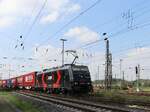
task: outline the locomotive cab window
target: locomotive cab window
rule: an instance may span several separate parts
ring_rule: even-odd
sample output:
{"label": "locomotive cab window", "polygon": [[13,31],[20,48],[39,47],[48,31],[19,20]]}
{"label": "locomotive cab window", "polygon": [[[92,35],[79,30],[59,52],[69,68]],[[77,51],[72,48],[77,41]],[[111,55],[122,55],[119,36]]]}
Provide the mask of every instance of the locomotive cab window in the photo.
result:
{"label": "locomotive cab window", "polygon": [[73,70],[73,74],[74,80],[79,80],[83,79],[90,80],[91,78],[90,79],[90,74],[88,68],[87,67],[79,68],[76,67],[75,69],[75,67],[71,70]]}

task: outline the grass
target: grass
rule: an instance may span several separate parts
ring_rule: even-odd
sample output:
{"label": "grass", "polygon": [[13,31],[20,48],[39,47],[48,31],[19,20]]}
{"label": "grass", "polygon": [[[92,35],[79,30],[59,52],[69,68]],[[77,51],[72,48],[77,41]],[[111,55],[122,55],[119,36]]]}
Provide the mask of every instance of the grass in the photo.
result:
{"label": "grass", "polygon": [[40,112],[38,108],[34,106],[33,106],[31,102],[24,101],[20,99],[16,96],[13,95],[9,92],[0,92],[0,96],[6,99],[8,102],[12,104],[17,108],[23,112]]}
{"label": "grass", "polygon": [[150,87],[144,87],[143,86],[142,91],[149,92],[150,92]]}
{"label": "grass", "polygon": [[113,91],[115,90],[111,91],[100,91],[96,93],[95,92],[95,97],[96,95],[99,99],[100,102],[103,98],[104,101],[106,99],[107,101],[107,99],[112,101],[113,102],[121,102],[119,103],[123,102],[122,103],[130,101],[133,101],[131,100],[141,102],[150,103],[150,96],[145,96],[131,95],[127,94],[127,92],[117,90]]}

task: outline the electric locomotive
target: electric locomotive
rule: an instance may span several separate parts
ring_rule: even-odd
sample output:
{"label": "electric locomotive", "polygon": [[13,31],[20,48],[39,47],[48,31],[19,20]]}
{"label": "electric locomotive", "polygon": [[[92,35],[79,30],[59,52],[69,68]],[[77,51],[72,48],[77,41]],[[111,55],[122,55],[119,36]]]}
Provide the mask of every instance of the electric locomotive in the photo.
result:
{"label": "electric locomotive", "polygon": [[70,64],[66,64],[64,65],[59,67],[55,67],[38,72],[33,72],[23,75],[9,79],[5,80],[2,80],[0,85],[2,88],[19,89],[24,89],[42,91],[52,93],[87,93],[92,92],[92,87],[90,74],[89,70],[87,66]]}
{"label": "electric locomotive", "polygon": [[87,66],[80,65],[68,64],[67,64],[62,66],[53,68],[43,70],[42,72],[38,72],[36,76],[36,88],[38,89],[42,89],[51,93],[61,93],[59,92],[66,93],[78,93],[76,92],[88,93],[92,91],[92,87],[90,74],[89,70]]}

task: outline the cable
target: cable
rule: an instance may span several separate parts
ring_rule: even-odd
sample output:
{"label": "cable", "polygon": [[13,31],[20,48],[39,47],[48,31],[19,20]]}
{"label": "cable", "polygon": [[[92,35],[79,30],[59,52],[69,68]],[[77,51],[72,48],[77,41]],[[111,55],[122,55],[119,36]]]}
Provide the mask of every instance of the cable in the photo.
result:
{"label": "cable", "polygon": [[[113,23],[114,20],[115,22],[117,18],[121,16],[119,15],[109,20],[104,22],[104,23],[97,25],[96,25],[93,27],[94,29],[99,28],[110,23]],[[141,4],[147,3],[145,1],[147,0],[144,0],[142,1],[134,6],[137,6],[135,7],[134,7],[130,10],[133,10],[133,13],[137,12],[138,13],[144,9],[145,9],[145,7],[138,10],[136,10],[136,7],[141,6]],[[118,26],[120,26],[119,24]],[[149,2],[149,1],[148,0],[148,2]],[[135,9],[135,10],[134,11],[134,9]],[[113,29],[114,29],[114,28],[113,27]]]}
{"label": "cable", "polygon": [[[67,11],[63,12],[63,13],[59,15],[59,19],[60,19],[68,15],[69,11]],[[39,36],[44,36],[45,35],[45,31],[49,29],[47,29],[43,28],[40,32]]]}
{"label": "cable", "polygon": [[[47,42],[48,40],[49,42],[49,39],[53,38],[64,29],[76,20],[81,16],[85,14],[87,12],[94,7],[103,0],[97,0],[96,2],[86,9],[84,10],[72,19],[67,23],[58,29],[51,37],[52,38],[47,38],[43,43]],[[41,45],[40,43],[39,47]]]}
{"label": "cable", "polygon": [[[129,27],[128,25],[128,29],[132,29],[133,26],[134,28],[133,21],[134,20],[138,18],[143,16],[141,15],[143,15],[150,12],[149,10],[150,10],[149,8],[148,10],[146,10],[142,12],[140,12],[142,13],[138,15],[134,17],[133,18],[132,23]],[[116,29],[119,28],[121,27],[119,26],[123,26],[126,25],[126,20],[125,22],[118,25],[111,29],[109,32],[111,31],[111,32]],[[137,12],[138,14],[141,10]],[[135,12],[132,13],[137,14]]]}
{"label": "cable", "polygon": [[33,14],[37,6],[37,4],[39,1],[40,0],[36,0],[36,4],[34,4],[32,11],[31,9],[31,14],[29,19],[26,21],[24,25],[26,25],[26,26],[30,23],[31,19],[33,16]]}
{"label": "cable", "polygon": [[[123,29],[109,36],[110,37],[114,37],[120,34],[125,33],[131,30],[136,29],[138,28],[129,29],[125,29],[127,28]],[[100,39],[90,43],[88,43],[77,48],[78,49],[82,47],[84,47],[92,45],[97,43],[101,41],[103,41],[104,37],[103,39]],[[146,13],[150,11],[148,10],[145,11],[141,14],[135,17],[136,18],[141,17],[141,15]],[[149,24],[145,25],[140,27],[143,27],[150,25]],[[142,2],[142,3],[146,1],[145,0],[143,1]],[[121,23],[121,26],[123,26],[124,22],[122,25]],[[115,29],[117,28],[112,28]],[[143,9],[144,9],[144,8],[143,7]],[[139,12],[139,11],[138,10],[138,12]],[[107,22],[106,23],[107,25]],[[104,22],[104,24],[105,24],[105,23]],[[137,23],[137,25],[138,25],[138,24]],[[118,27],[118,26],[117,25],[117,27]],[[132,27],[133,27],[133,26],[132,25]],[[135,26],[134,25],[134,27],[135,27]],[[120,25],[119,25],[119,26],[120,26]]]}
{"label": "cable", "polygon": [[[72,21],[69,22],[62,27],[61,26],[60,30],[57,31],[55,35],[54,33],[54,36],[60,32],[66,27],[78,18],[79,16],[80,18],[80,14],[82,15],[82,13],[81,13],[77,16],[77,18],[73,18]],[[92,44],[97,43],[97,41],[101,41],[99,40],[96,41],[91,43]],[[116,35],[118,35],[119,33],[119,32],[117,32]],[[88,8],[87,10],[89,10]],[[120,33],[120,35],[121,33],[120,31]],[[102,41],[102,39],[100,40]],[[83,12],[83,14],[84,14],[84,13]],[[65,27],[65,25],[66,25],[66,26]],[[32,28],[31,29],[32,31]],[[88,47],[88,44],[87,45]]]}
{"label": "cable", "polygon": [[33,28],[33,27],[37,21],[41,13],[45,6],[47,2],[47,0],[45,0],[42,6],[36,16],[33,22],[29,28],[29,29],[26,34],[23,42],[25,42],[26,38],[27,39]]}
{"label": "cable", "polygon": [[[68,24],[66,24],[66,26],[64,25],[64,27],[60,28],[60,30],[58,30],[52,37],[57,35],[60,31],[62,31],[65,27],[72,23],[75,20],[80,16],[82,15],[82,12],[79,15],[72,19]],[[83,15],[86,12],[97,4],[97,2],[101,2],[99,0],[90,7],[84,11],[83,11]],[[93,42],[93,44],[98,42],[97,41],[100,41],[98,40]],[[44,43],[47,42],[49,39],[49,38]],[[141,2],[144,2],[145,0]],[[137,6],[137,5],[136,5]],[[105,24],[105,23],[104,23]],[[120,32],[121,33],[121,32]],[[92,43],[91,44],[92,44]],[[39,46],[40,46],[40,45]]]}
{"label": "cable", "polygon": [[[119,31],[115,33],[108,36],[108,38],[116,37],[117,36],[121,34],[127,33],[127,32],[131,31],[145,27],[150,25],[150,23],[146,23],[142,24],[136,24],[133,29],[128,29],[126,28]],[[77,49],[85,47],[99,42],[104,40],[104,38],[97,40],[93,42],[88,43],[77,48]]]}

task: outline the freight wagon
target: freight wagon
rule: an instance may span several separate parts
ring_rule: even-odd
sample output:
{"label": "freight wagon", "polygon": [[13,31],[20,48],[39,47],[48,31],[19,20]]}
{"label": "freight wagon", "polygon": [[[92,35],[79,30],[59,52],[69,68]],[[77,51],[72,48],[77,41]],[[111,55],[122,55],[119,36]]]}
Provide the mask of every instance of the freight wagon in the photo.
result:
{"label": "freight wagon", "polygon": [[2,80],[2,86],[3,88],[7,88],[7,80]]}
{"label": "freight wagon", "polygon": [[20,76],[16,78],[17,80],[17,88],[19,89],[23,89],[24,87],[24,77],[22,76]]}
{"label": "freight wagon", "polygon": [[12,88],[13,89],[17,89],[17,78],[11,78]]}
{"label": "freight wagon", "polygon": [[0,80],[0,88],[2,88],[2,80]]}
{"label": "freight wagon", "polygon": [[25,75],[23,75],[24,80],[22,81],[24,81],[23,86],[25,89],[34,89],[35,87],[35,85],[36,81],[35,83],[36,79],[35,81],[36,75],[37,72],[31,72],[33,73],[29,73]]}

